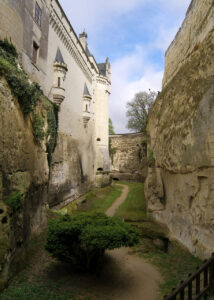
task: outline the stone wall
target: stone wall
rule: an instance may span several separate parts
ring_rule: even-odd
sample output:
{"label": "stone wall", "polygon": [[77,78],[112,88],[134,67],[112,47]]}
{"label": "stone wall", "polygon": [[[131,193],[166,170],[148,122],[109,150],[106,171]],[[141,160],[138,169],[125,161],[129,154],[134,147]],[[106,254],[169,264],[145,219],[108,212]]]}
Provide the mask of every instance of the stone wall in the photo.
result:
{"label": "stone wall", "polygon": [[109,136],[110,149],[111,163],[111,176],[120,180],[126,180],[143,181],[146,176],[147,167],[146,152],[146,136],[142,133],[136,133],[132,134],[117,134]]}
{"label": "stone wall", "polygon": [[[47,202],[47,191],[49,171],[46,149],[43,144],[39,145],[35,144],[31,120],[31,116],[24,116],[17,99],[13,95],[5,80],[0,77],[0,174],[0,290],[7,282],[8,278],[16,272],[18,267],[16,257],[23,255],[26,245],[33,232],[38,232],[46,221],[45,206]],[[6,205],[7,202],[12,196],[14,200],[12,204]],[[18,199],[20,194],[22,199]]]}
{"label": "stone wall", "polygon": [[[194,0],[190,7],[183,25],[169,49],[166,55],[165,86],[159,95],[151,112],[147,129],[149,137],[148,144],[148,153],[152,159],[150,165],[146,182],[145,192],[148,203],[148,211],[159,221],[168,225],[172,235],[184,244],[193,252],[202,257],[208,257],[214,250],[214,196],[213,192],[214,180],[213,174],[214,168],[214,108],[213,104],[214,96],[214,17],[214,5],[213,1],[207,1]],[[188,35],[189,49],[181,56],[181,48],[186,47]]]}
{"label": "stone wall", "polygon": [[[21,53],[23,45],[23,22],[21,16],[21,6],[20,8],[19,4],[17,8],[17,0],[16,3],[15,5],[11,6],[8,5],[8,1],[1,1],[0,4],[0,38],[2,39],[6,38],[16,45],[18,52]],[[17,9],[20,11],[18,13]]]}
{"label": "stone wall", "polygon": [[200,43],[206,38],[208,34],[213,28],[214,11],[213,6],[213,0],[206,0],[200,1],[196,0],[192,0],[187,12],[186,17],[174,40],[173,41],[166,52],[165,59],[165,69],[163,81],[163,87],[175,76],[176,72],[180,69],[182,65],[186,63],[187,58],[194,52]]}

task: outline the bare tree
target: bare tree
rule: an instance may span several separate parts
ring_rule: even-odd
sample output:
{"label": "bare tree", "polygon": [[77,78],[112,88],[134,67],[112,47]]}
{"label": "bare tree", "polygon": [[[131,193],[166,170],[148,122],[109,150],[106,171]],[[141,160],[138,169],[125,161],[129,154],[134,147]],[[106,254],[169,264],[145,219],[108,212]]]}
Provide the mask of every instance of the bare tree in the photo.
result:
{"label": "bare tree", "polygon": [[128,121],[127,128],[135,132],[141,132],[145,131],[147,125],[149,112],[156,98],[157,94],[156,92],[149,90],[149,92],[144,91],[137,93],[132,101],[128,102],[127,103],[127,110],[126,115],[128,119]]}

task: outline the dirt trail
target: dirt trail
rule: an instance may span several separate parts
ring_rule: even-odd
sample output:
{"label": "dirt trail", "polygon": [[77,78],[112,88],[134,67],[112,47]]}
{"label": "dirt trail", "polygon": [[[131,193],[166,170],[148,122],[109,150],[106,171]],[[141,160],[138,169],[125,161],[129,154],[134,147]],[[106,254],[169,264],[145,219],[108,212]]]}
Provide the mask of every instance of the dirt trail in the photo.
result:
{"label": "dirt trail", "polygon": [[[152,300],[159,299],[158,292],[158,284],[161,280],[161,277],[158,271],[151,265],[145,262],[143,259],[133,255],[131,255],[131,248],[121,248],[112,251],[108,251],[108,254],[114,262],[114,268],[112,272],[111,276],[115,277],[117,281],[117,285],[112,291],[112,293],[109,299],[134,300]],[[118,208],[125,200],[127,196],[129,191],[129,187],[125,185],[120,185],[124,187],[123,188],[122,194],[106,212],[106,215],[113,216]],[[116,271],[117,275],[113,273]]]}
{"label": "dirt trail", "polygon": [[120,184],[116,184],[123,187],[123,189],[120,197],[118,197],[111,207],[106,211],[106,215],[112,217],[115,213],[116,211],[119,207],[125,200],[127,196],[129,191],[129,187],[126,185]]}

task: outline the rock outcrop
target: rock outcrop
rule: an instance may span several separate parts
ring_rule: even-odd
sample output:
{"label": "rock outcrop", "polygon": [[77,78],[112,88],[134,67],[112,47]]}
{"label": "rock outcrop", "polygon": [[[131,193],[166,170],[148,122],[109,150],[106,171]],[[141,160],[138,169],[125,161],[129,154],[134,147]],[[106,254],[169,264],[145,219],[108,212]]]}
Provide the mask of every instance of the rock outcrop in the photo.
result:
{"label": "rock outcrop", "polygon": [[147,169],[146,150],[146,139],[145,134],[141,133],[137,133],[131,134],[120,134],[110,135],[109,137],[111,164],[111,177],[121,180],[144,181],[146,176]]}
{"label": "rock outcrop", "polygon": [[7,281],[10,273],[10,276],[19,269],[17,257],[24,254],[24,249],[29,239],[33,232],[38,232],[46,221],[45,206],[47,202],[47,189],[49,173],[49,169],[46,150],[43,144],[37,145],[34,139],[31,117],[24,115],[18,101],[11,91],[3,76],[0,80],[0,175],[0,290]]}
{"label": "rock outcrop", "polygon": [[182,26],[168,50],[166,54],[166,66],[162,91],[159,95],[151,112],[147,129],[149,137],[148,146],[148,153],[151,158],[150,166],[146,182],[145,192],[148,203],[148,210],[157,220],[167,224],[173,236],[183,243],[193,252],[202,257],[208,257],[214,250],[214,104],[214,1],[207,1],[193,0],[189,8]]}

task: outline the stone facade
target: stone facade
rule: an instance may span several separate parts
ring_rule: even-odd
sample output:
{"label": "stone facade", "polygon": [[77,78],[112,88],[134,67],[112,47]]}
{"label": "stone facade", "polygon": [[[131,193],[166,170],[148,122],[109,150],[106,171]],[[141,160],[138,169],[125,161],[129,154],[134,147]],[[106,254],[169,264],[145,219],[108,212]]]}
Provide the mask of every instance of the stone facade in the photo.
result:
{"label": "stone facade", "polygon": [[148,153],[152,158],[146,182],[145,192],[148,203],[148,210],[156,219],[168,225],[172,235],[184,244],[193,252],[202,257],[208,257],[214,250],[214,202],[213,193],[214,179],[213,175],[214,167],[214,109],[213,105],[214,85],[214,1],[207,1],[193,0],[189,8],[182,26],[168,50],[166,54],[166,66],[162,91],[159,95],[152,109],[147,129],[149,138],[148,143]]}
{"label": "stone facade", "polygon": [[[100,182],[100,177],[103,173],[98,173],[99,179],[96,183],[97,169],[102,168],[105,172],[109,172],[108,135],[108,100],[110,92],[110,65],[107,59],[105,63],[97,64],[87,45],[87,35],[84,31],[78,38],[62,8],[58,0],[27,0],[23,1],[11,0],[0,0],[0,38],[6,37],[12,41],[18,49],[20,62],[32,81],[38,82],[47,97],[59,106],[59,141],[63,138],[63,145],[67,144],[70,154],[58,153],[64,149],[62,145],[57,146],[53,161],[52,172],[50,179],[50,194],[57,193],[54,197],[50,196],[50,204],[52,205],[59,201],[67,200],[72,195],[78,196]],[[78,153],[79,162],[77,166],[81,166],[81,180],[76,184],[75,172],[58,172],[62,175],[55,174],[59,169],[70,170],[76,167],[72,152]]]}
{"label": "stone facade", "polygon": [[135,133],[131,134],[117,134],[109,136],[110,149],[111,163],[111,177],[114,179],[125,180],[140,181],[144,181],[146,176],[147,169],[146,148],[146,139],[145,134],[141,133]]}

